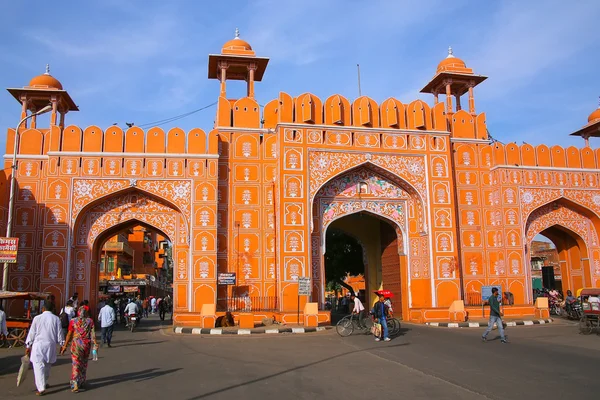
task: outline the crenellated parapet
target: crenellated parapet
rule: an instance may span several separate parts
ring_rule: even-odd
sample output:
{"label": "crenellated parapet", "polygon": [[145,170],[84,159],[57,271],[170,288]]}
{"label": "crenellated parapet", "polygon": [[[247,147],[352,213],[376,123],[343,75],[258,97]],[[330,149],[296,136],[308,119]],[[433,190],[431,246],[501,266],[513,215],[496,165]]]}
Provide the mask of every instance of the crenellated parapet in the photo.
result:
{"label": "crenellated parapet", "polygon": [[[18,154],[30,156],[41,155],[61,155],[58,153],[93,153],[99,156],[107,156],[115,153],[124,156],[136,154],[148,156],[157,155],[185,157],[189,155],[200,155],[205,154],[218,155],[218,139],[213,135],[209,138],[202,129],[195,128],[187,132],[179,128],[173,128],[167,131],[155,126],[147,130],[135,126],[124,130],[117,126],[112,126],[104,130],[95,125],[84,128],[72,125],[63,129],[54,125],[47,129],[27,129],[20,132],[19,139]],[[14,129],[8,129],[7,154],[12,154],[14,143],[15,133]]]}
{"label": "crenellated parapet", "polygon": [[247,97],[235,101],[221,97],[218,102],[217,121],[217,128],[237,127],[242,128],[274,128],[280,124],[299,124],[350,127],[398,129],[451,132],[454,137],[487,140],[487,132],[484,113],[474,115],[462,110],[448,116],[444,103],[438,103],[432,107],[422,100],[418,100],[405,104],[394,98],[389,98],[379,104],[367,96],[360,97],[351,102],[343,96],[336,94],[329,97],[324,101],[309,92],[293,97],[282,91],[278,98],[266,104],[261,116],[259,105],[254,99]]}
{"label": "crenellated parapet", "polygon": [[498,166],[541,167],[558,169],[563,168],[586,169],[600,169],[600,148],[594,150],[589,147],[579,148],[572,146],[566,148],[556,145],[550,147],[543,144],[535,146],[526,143],[521,145],[514,143],[510,143],[505,145],[501,143],[495,143],[487,149],[483,149],[484,154],[489,153],[492,160],[492,166]]}

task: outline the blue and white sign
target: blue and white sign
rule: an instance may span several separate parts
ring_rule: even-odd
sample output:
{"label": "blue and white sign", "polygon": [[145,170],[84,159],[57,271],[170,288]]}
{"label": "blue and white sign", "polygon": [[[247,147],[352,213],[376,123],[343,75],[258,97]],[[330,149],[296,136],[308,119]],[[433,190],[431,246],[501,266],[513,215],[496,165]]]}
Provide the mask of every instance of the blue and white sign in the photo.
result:
{"label": "blue and white sign", "polygon": [[484,302],[489,300],[489,299],[492,295],[492,288],[495,288],[494,287],[498,289],[498,296],[497,298],[500,303],[502,300],[502,289],[501,285],[494,285],[492,286],[482,286],[481,293],[483,303]]}

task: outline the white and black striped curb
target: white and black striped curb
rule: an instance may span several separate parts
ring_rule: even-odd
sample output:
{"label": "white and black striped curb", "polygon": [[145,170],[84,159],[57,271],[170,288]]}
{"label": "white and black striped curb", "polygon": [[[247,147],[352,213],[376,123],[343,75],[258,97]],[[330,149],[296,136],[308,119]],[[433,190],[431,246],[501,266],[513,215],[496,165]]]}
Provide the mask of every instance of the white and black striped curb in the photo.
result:
{"label": "white and black striped curb", "polygon": [[[472,322],[450,323],[440,323],[432,322],[430,323],[426,323],[426,325],[434,327],[461,328],[474,328],[487,327],[489,323],[485,322]],[[539,320],[510,321],[508,321],[503,323],[503,325],[508,327],[538,325],[549,324],[553,322],[553,319],[541,319]]]}
{"label": "white and black striped curb", "polygon": [[294,334],[311,333],[324,331],[333,328],[329,326],[324,327],[311,327],[303,328],[305,327],[283,328],[261,329],[260,330],[254,329],[248,329],[226,330],[218,328],[196,328],[174,327],[173,331],[177,334],[208,335],[242,335],[273,334],[281,334],[290,333]]}

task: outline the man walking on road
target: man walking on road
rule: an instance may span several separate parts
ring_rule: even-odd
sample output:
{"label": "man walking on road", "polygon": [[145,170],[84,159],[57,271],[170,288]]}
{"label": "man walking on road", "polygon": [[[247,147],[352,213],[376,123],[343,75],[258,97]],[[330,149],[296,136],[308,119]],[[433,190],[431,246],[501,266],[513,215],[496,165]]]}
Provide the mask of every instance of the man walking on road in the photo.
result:
{"label": "man walking on road", "polygon": [[114,300],[111,299],[109,303],[104,306],[100,311],[98,317],[101,324],[101,346],[106,343],[109,348],[111,347],[111,343],[114,324],[116,323],[116,314],[114,308]]}
{"label": "man walking on road", "polygon": [[487,329],[482,336],[482,340],[485,342],[487,340],[487,336],[493,328],[494,324],[496,324],[498,328],[500,335],[502,343],[508,343],[505,336],[504,332],[502,318],[500,317],[504,314],[500,310],[500,305],[498,299],[498,289],[494,287],[492,290],[492,294],[488,300],[490,308],[490,315]]}
{"label": "man walking on road", "polygon": [[43,395],[48,386],[47,381],[49,377],[50,369],[51,365],[56,362],[57,356],[57,344],[64,345],[64,339],[60,320],[58,316],[54,315],[54,303],[46,303],[42,308],[42,314],[34,317],[25,342],[26,348],[26,354],[29,355],[33,367],[37,391],[36,395]]}

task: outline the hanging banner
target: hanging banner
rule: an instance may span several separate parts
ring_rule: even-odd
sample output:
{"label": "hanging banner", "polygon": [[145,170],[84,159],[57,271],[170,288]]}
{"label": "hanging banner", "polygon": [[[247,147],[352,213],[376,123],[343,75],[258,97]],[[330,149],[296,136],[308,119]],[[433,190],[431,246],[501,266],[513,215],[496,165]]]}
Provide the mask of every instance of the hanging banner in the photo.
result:
{"label": "hanging banner", "polygon": [[138,287],[136,286],[123,286],[123,290],[125,293],[129,293],[138,292]]}
{"label": "hanging banner", "polygon": [[16,263],[17,259],[18,242],[19,238],[12,238],[0,237],[0,263]]}
{"label": "hanging banner", "polygon": [[110,293],[120,293],[121,291],[121,287],[118,285],[111,285],[107,286],[107,292]]}

